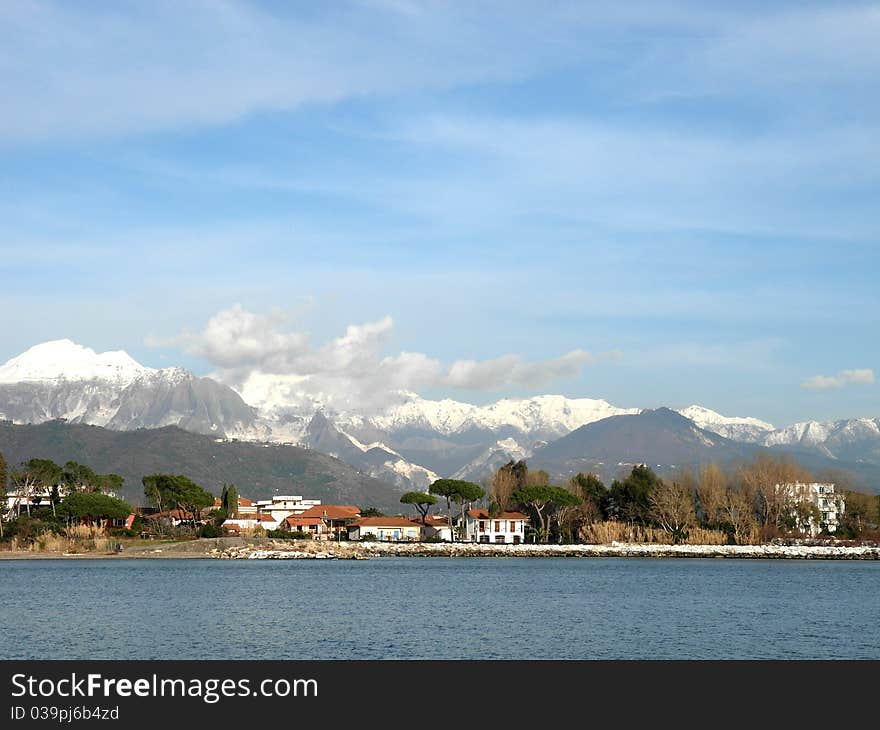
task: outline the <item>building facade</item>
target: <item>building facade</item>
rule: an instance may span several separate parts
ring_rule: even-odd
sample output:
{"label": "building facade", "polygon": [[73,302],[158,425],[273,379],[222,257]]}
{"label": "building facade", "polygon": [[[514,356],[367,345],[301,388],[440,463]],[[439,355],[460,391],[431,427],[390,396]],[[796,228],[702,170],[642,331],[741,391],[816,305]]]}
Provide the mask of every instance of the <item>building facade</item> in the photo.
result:
{"label": "building facade", "polygon": [[[836,492],[834,483],[807,483],[796,482],[776,485],[777,492],[783,492],[790,503],[789,510],[799,530],[814,537],[824,530],[831,534],[835,532],[845,511],[845,496]],[[813,509],[804,509],[805,505]]]}
{"label": "building facade", "polygon": [[505,512],[492,516],[487,509],[471,509],[464,514],[463,536],[466,541],[483,543],[504,544],[519,544],[525,542],[525,530],[528,518],[525,514],[518,512]]}

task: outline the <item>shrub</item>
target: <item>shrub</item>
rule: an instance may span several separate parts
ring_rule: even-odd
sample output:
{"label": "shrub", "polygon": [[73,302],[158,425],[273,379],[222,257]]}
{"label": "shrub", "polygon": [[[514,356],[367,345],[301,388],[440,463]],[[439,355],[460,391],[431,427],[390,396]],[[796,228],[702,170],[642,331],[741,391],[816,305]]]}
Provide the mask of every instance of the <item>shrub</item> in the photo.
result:
{"label": "shrub", "polygon": [[216,538],[225,536],[225,530],[220,526],[209,522],[202,526],[199,531],[199,537],[204,538]]}
{"label": "shrub", "polygon": [[292,540],[297,540],[312,539],[311,533],[300,531],[273,530],[267,532],[267,537],[275,539]]}

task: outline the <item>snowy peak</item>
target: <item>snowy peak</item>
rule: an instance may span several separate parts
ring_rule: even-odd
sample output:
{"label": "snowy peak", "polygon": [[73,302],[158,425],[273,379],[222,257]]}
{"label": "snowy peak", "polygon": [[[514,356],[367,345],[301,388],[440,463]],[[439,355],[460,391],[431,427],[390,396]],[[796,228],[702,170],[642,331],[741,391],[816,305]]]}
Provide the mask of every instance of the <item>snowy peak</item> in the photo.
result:
{"label": "snowy peak", "polygon": [[445,435],[476,429],[496,431],[508,427],[527,434],[562,435],[583,425],[615,415],[636,414],[641,409],[627,409],[615,407],[603,400],[587,399],[570,399],[557,395],[546,395],[525,399],[503,399],[483,407],[451,400],[430,401],[416,397],[404,404],[391,409],[383,415],[372,418],[373,423],[380,428],[391,431],[409,427],[429,428]]}
{"label": "snowy peak", "polygon": [[95,380],[108,382],[123,387],[140,376],[155,371],[141,365],[123,351],[96,352],[90,348],[79,345],[68,339],[62,339],[44,343],[34,346],[0,366],[0,383],[9,384],[27,382],[45,383]]}
{"label": "snowy peak", "polygon": [[693,405],[678,412],[704,428],[706,424],[729,425],[747,425],[767,431],[772,431],[776,428],[771,424],[753,417],[740,417],[736,416],[730,417],[724,416],[710,409],[697,405]]}
{"label": "snowy peak", "polygon": [[797,423],[768,435],[765,442],[767,446],[780,445],[803,445],[816,446],[827,440],[835,425],[812,421]]}
{"label": "snowy peak", "polygon": [[691,420],[702,429],[716,433],[732,440],[748,443],[757,443],[761,442],[771,433],[775,431],[775,427],[771,424],[753,417],[724,416],[710,409],[697,405],[693,405],[679,411],[681,415]]}

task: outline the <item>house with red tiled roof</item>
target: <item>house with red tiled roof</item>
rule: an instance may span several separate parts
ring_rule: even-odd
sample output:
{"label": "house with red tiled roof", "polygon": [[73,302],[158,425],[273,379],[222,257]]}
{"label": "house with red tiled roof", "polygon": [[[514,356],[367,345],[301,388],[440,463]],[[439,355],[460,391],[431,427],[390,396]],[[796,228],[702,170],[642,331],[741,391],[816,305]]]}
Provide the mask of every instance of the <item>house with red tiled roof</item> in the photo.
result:
{"label": "house with red tiled roof", "polygon": [[404,541],[419,541],[422,537],[422,524],[414,522],[410,519],[405,517],[361,517],[347,526],[349,540],[375,539],[381,541],[399,542]]}
{"label": "house with red tiled roof", "polygon": [[[255,502],[247,498],[240,496],[237,497],[238,506],[237,515],[239,516],[249,514],[253,514],[258,511]],[[214,508],[220,508],[222,505],[220,498],[215,498],[214,503]]]}
{"label": "house with red tiled roof", "polygon": [[285,518],[279,525],[279,529],[291,532],[304,532],[309,534],[312,539],[321,539],[327,532],[327,527],[322,519],[315,517],[309,517],[292,515]]}
{"label": "house with red tiled roof", "polygon": [[303,512],[299,517],[318,519],[322,521],[326,529],[321,532],[317,539],[338,539],[347,534],[347,526],[360,517],[360,508],[353,505],[322,505],[313,506]]}
{"label": "house with red tiled roof", "polygon": [[499,544],[519,544],[525,542],[525,528],[528,521],[527,515],[519,512],[502,512],[494,516],[486,509],[471,509],[464,513],[462,533],[466,541]]}
{"label": "house with red tiled roof", "polygon": [[445,542],[453,542],[453,536],[452,527],[448,516],[442,515],[428,515],[423,523],[420,517],[415,517],[411,518],[412,522],[423,526],[423,538],[428,539],[433,538],[441,540]]}
{"label": "house with red tiled roof", "polygon": [[226,528],[236,528],[240,531],[247,530],[253,530],[259,527],[267,531],[275,530],[279,528],[279,522],[272,514],[263,513],[259,513],[242,515],[238,517],[228,519],[222,524]]}

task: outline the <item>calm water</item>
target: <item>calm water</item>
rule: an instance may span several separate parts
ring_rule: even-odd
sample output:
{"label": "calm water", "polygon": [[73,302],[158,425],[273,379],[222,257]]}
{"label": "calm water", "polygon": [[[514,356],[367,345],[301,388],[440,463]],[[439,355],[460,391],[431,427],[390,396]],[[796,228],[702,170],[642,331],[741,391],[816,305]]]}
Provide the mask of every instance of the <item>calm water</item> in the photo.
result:
{"label": "calm water", "polygon": [[4,627],[0,658],[147,659],[533,658],[880,658],[880,562],[591,559],[383,559],[364,561],[188,561],[182,560],[0,561],[0,621]]}

